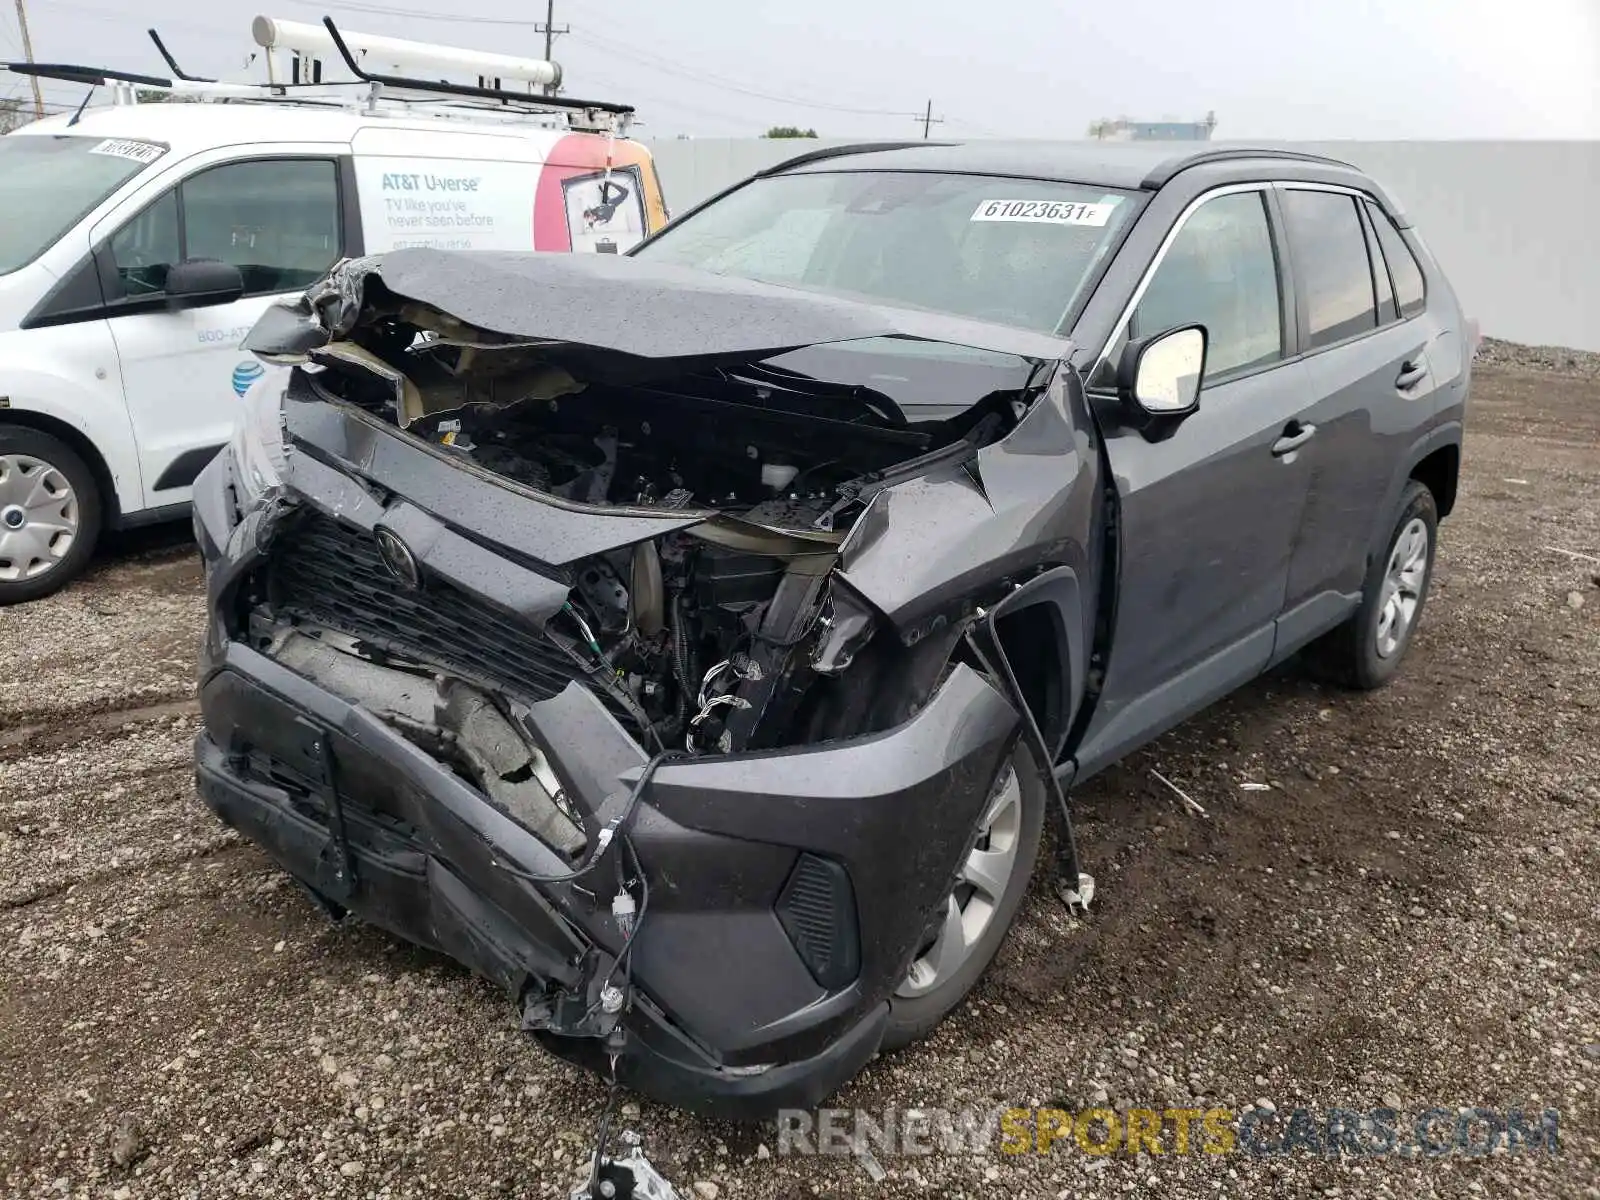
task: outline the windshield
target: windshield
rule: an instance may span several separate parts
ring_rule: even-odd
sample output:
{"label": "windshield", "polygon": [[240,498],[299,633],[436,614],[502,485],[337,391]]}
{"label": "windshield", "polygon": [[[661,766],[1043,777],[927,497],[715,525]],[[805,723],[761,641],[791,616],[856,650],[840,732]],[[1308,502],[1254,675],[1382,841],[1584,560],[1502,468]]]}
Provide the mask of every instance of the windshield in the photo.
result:
{"label": "windshield", "polygon": [[677,224],[637,251],[639,256],[742,278],[838,293],[1054,333],[1090,275],[1112,245],[1135,205],[1128,193],[1103,188],[1037,180],[914,172],[805,172],[757,179]]}
{"label": "windshield", "polygon": [[11,134],[0,138],[0,262],[0,275],[13,272],[33,261],[105,197],[164,153],[166,148],[149,142],[91,137]]}

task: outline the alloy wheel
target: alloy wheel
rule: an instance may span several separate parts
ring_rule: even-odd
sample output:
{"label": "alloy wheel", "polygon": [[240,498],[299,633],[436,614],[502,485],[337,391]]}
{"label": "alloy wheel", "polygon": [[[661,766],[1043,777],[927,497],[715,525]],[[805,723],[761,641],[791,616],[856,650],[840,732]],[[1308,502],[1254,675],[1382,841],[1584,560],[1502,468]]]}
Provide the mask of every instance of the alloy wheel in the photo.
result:
{"label": "alloy wheel", "polygon": [[1420,518],[1414,518],[1405,525],[1396,539],[1387,566],[1377,609],[1376,649],[1379,658],[1389,658],[1403,645],[1413,624],[1427,576],[1430,544],[1430,536],[1426,523]]}

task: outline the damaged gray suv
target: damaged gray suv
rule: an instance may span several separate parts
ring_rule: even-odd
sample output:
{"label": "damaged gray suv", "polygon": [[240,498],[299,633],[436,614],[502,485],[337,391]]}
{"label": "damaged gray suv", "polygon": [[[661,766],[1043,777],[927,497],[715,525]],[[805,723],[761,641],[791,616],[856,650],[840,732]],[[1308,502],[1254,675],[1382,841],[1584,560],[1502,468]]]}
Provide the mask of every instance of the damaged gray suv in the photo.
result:
{"label": "damaged gray suv", "polygon": [[525,1027],[550,1049],[678,1106],[742,1116],[820,1102],[878,1052],[924,1035],[970,990],[995,954],[1033,873],[1048,818],[1062,895],[1086,903],[1064,790],[1299,650],[1334,679],[1370,689],[1393,676],[1423,615],[1439,520],[1453,507],[1475,330],[1394,199],[1350,165],[1280,151],[1213,147],[923,145],[821,150],[760,174],[701,206],[625,257],[400,251],[344,262],[296,304],[269,311],[246,345],[277,369],[253,389],[235,442],[203,472],[194,499],[211,605],[200,674],[199,793],[222,819],[261,845],[337,916],[350,913],[455,958],[509,989]]}

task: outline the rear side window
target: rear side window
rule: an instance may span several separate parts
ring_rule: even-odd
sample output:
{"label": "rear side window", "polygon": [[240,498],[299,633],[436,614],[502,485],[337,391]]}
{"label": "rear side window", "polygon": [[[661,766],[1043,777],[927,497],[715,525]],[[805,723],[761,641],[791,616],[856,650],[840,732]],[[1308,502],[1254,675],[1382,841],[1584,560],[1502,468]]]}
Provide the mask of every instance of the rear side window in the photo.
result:
{"label": "rear side window", "polygon": [[1377,327],[1377,316],[1373,280],[1365,238],[1354,198],[1342,193],[1288,189],[1281,196],[1299,291],[1305,298],[1311,349],[1332,344]]}
{"label": "rear side window", "polygon": [[1414,316],[1425,308],[1425,284],[1421,268],[1394,224],[1375,204],[1368,202],[1366,207],[1387,267],[1402,318]]}
{"label": "rear side window", "polygon": [[1173,240],[1139,302],[1131,323],[1132,337],[1147,337],[1180,325],[1201,324],[1207,329],[1206,380],[1231,372],[1265,365],[1282,357],[1283,343],[1277,261],[1261,192],[1250,191],[1210,199],[1191,214]]}
{"label": "rear side window", "polygon": [[126,299],[161,292],[169,266],[181,261],[210,258],[239,267],[247,296],[303,289],[325,274],[340,255],[340,212],[336,165],[330,160],[263,160],[228,164],[201,171],[161,197],[114,234],[109,245]]}

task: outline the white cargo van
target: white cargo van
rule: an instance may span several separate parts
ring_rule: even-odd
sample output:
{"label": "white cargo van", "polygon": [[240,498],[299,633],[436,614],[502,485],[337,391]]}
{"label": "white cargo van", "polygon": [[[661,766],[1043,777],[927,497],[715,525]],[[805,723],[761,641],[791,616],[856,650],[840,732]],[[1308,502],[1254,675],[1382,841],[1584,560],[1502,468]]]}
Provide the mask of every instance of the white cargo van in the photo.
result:
{"label": "white cargo van", "polygon": [[[119,102],[33,123],[0,138],[0,545],[0,604],[35,598],[61,587],[83,568],[101,531],[185,516],[193,479],[231,435],[238,399],[267,368],[237,346],[270,302],[300,292],[342,258],[406,246],[620,252],[665,222],[666,212],[649,152],[616,134],[628,107],[505,93],[499,63],[488,83],[430,94],[441,85],[362,72],[358,94],[329,85],[211,85],[72,67],[32,67],[34,73],[112,87]],[[133,81],[197,103],[136,103]],[[379,98],[410,89],[410,102]]]}

